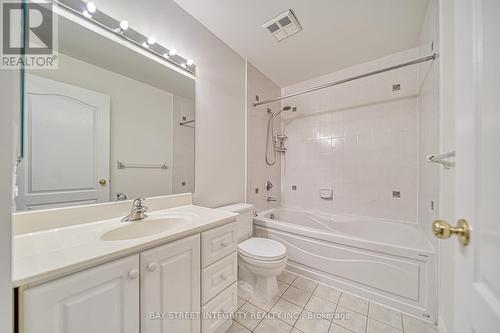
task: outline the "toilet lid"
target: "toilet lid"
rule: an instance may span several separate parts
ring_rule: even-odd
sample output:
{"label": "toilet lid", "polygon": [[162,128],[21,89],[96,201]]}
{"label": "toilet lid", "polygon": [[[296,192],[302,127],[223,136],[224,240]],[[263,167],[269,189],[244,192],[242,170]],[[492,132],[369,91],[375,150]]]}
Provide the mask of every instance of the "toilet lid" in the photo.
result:
{"label": "toilet lid", "polygon": [[280,243],[276,241],[269,239],[263,238],[253,237],[244,241],[238,245],[239,253],[245,256],[255,259],[265,261],[269,261],[278,260],[284,258],[286,254],[286,247]]}

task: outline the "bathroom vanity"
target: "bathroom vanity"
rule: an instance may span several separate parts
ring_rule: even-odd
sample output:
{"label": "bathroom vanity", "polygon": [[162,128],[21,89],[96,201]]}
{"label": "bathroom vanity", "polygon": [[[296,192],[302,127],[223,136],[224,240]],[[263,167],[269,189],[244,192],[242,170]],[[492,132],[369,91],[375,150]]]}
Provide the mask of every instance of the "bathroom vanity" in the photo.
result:
{"label": "bathroom vanity", "polygon": [[[18,314],[17,319],[18,331],[24,333],[127,332],[223,332],[232,324],[228,313],[237,310],[237,237],[236,214],[192,205],[190,193],[146,200],[153,210],[145,220],[130,222],[119,222],[132,203],[124,202],[15,214],[13,248],[13,284],[17,291]],[[105,217],[102,221],[94,218],[99,214]],[[36,218],[39,224],[29,222]]]}

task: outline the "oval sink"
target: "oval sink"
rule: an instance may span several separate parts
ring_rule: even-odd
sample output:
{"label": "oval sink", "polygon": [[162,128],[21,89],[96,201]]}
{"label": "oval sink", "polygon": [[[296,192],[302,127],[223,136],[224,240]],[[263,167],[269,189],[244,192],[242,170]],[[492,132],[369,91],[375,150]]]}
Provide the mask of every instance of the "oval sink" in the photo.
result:
{"label": "oval sink", "polygon": [[125,225],[109,231],[101,235],[101,239],[107,241],[112,241],[134,239],[145,237],[171,230],[172,230],[185,225],[191,220],[189,218],[181,217],[164,217],[160,218],[147,218],[140,221],[128,222],[124,222]]}

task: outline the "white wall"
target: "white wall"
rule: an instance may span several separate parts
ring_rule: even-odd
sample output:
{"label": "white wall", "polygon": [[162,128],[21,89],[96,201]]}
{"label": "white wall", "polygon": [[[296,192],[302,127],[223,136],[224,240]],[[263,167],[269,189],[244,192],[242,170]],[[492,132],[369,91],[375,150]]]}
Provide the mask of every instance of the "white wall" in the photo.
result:
{"label": "white wall", "polygon": [[12,186],[13,166],[16,156],[14,149],[15,128],[17,128],[17,121],[19,118],[19,111],[20,91],[17,71],[9,70],[2,70],[0,73],[0,92],[1,110],[0,133],[1,151],[0,158],[0,268],[0,332],[5,333],[13,332],[12,322],[13,316],[13,298],[11,279],[11,212],[13,203],[12,196]]}
{"label": "white wall", "polygon": [[131,27],[147,35],[155,36],[158,42],[168,47],[174,47],[185,57],[194,59],[197,67],[196,96],[196,154],[194,203],[211,207],[245,200],[245,60],[231,49],[208,30],[171,0],[153,1],[121,0],[103,0],[96,4],[106,13],[118,19],[127,19]]}
{"label": "white wall", "polygon": [[[111,100],[110,157],[110,200],[116,200],[116,193],[121,192],[126,194],[130,198],[141,196],[158,196],[172,193],[172,147],[173,135],[172,128],[173,106],[173,95],[168,92],[60,53],[59,60],[59,68],[55,70],[32,70],[30,73],[90,90],[109,95]],[[166,163],[169,168],[165,170],[161,169],[117,169],[117,160],[133,163]]]}
{"label": "white wall", "polygon": [[[261,101],[267,99],[280,96],[281,89],[275,83],[262,73],[255,68],[252,64],[248,63],[247,66],[247,172],[247,202],[252,203],[258,212],[280,205],[281,187],[281,157],[278,152],[276,156],[276,163],[272,166],[267,165],[265,161],[265,147],[269,115],[266,108],[271,108],[274,113],[279,112],[281,106],[279,102],[253,107],[254,102],[257,94]],[[279,117],[273,121],[274,130],[276,134],[281,133],[281,122]],[[270,138],[268,155],[270,160],[273,161],[273,151],[272,138]],[[267,180],[270,180],[274,186],[270,191],[266,191],[264,185]],[[269,195],[278,199],[276,202],[269,202],[266,200]]]}
{"label": "white wall", "polygon": [[[408,67],[396,71],[388,72],[335,87],[300,96],[284,101],[282,105],[296,105],[299,111],[285,121],[285,132],[289,137],[288,150],[284,158],[282,190],[284,206],[303,207],[334,213],[346,213],[409,221],[415,223],[417,218],[417,76],[416,67]],[[417,49],[412,49],[284,88],[281,93],[287,94],[310,87],[417,58]],[[319,188],[333,188],[333,200],[319,199]],[[401,191],[401,198],[392,198],[392,191]],[[401,84],[401,90],[393,92],[393,84]],[[292,191],[292,185],[296,185],[297,189]]]}
{"label": "white wall", "polygon": [[[435,246],[437,245],[436,238],[432,235],[431,222],[437,218],[439,210],[439,188],[441,165],[429,164],[426,159],[427,155],[440,152],[439,141],[440,112],[439,67],[440,61],[438,57],[435,61],[419,64],[418,69],[419,94],[418,99],[418,120],[419,134],[418,169],[419,177],[418,186],[419,190],[418,201],[418,216],[419,224],[424,231]],[[430,1],[427,15],[421,30],[420,39],[419,56],[423,57],[431,54],[435,52],[439,54],[439,22],[438,1]],[[434,50],[431,49],[433,43]]]}

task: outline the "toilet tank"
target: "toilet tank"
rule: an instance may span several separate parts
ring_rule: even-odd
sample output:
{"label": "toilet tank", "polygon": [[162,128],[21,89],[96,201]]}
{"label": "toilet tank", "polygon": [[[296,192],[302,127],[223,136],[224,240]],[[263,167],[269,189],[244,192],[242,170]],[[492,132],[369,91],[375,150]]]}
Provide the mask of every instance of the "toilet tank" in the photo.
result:
{"label": "toilet tank", "polygon": [[253,236],[253,212],[254,206],[250,204],[240,203],[219,207],[216,209],[221,209],[227,211],[240,214],[236,219],[238,225],[237,229],[238,241],[239,243]]}

